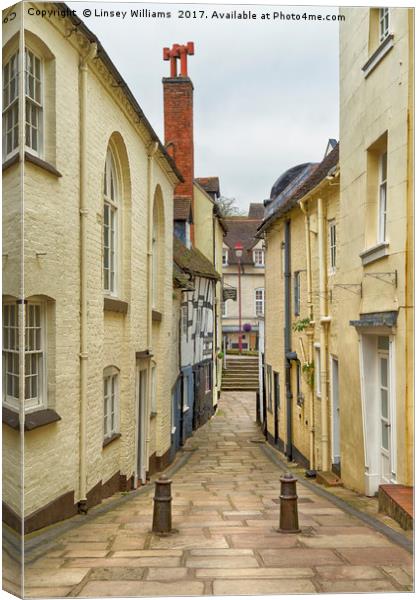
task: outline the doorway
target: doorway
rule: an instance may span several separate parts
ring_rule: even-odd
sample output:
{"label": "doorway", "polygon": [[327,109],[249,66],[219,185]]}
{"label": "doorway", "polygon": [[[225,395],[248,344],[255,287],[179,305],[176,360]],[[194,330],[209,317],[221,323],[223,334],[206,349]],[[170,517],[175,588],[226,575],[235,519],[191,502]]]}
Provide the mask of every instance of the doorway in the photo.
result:
{"label": "doorway", "polygon": [[341,472],[340,440],[340,412],[339,389],[339,363],[337,357],[331,356],[331,387],[332,409],[332,469],[336,474],[340,476]]}
{"label": "doorway", "polygon": [[391,434],[390,436],[391,424],[389,393],[389,346],[388,339],[384,336],[378,336],[378,374],[377,379],[378,383],[379,407],[380,446],[380,483],[390,483],[391,479]]}
{"label": "doorway", "polygon": [[136,463],[137,481],[137,485],[146,483],[147,462],[146,451],[147,421],[146,417],[147,395],[147,369],[142,368],[138,370],[137,403],[137,459]]}
{"label": "doorway", "polygon": [[276,372],[274,372],[274,429],[275,445],[277,446],[279,443],[279,424],[280,402],[280,395],[279,378],[279,374]]}

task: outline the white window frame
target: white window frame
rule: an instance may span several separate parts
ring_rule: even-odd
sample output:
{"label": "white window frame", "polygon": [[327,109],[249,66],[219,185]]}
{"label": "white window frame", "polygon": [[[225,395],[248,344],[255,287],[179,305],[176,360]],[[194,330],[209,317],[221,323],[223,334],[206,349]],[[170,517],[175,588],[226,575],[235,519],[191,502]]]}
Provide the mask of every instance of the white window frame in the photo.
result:
{"label": "white window frame", "polygon": [[[44,101],[43,96],[44,92],[43,87],[44,77],[43,60],[31,49],[26,47],[25,50],[25,139],[25,148],[30,152],[38,156],[42,156],[43,142],[43,111]],[[39,60],[39,77],[34,73],[28,71],[28,62],[30,55],[35,63]],[[39,95],[35,92],[32,94],[29,93],[29,85],[31,76],[34,79],[34,91],[38,80],[39,86]],[[34,147],[34,140],[36,140],[36,147]],[[30,116],[28,117],[28,111]]]}
{"label": "white window frame", "polygon": [[187,338],[188,332],[188,303],[186,303],[181,306],[182,324],[182,335]]}
{"label": "white window frame", "polygon": [[[47,404],[47,378],[46,355],[46,341],[47,337],[46,330],[45,305],[41,302],[32,301],[25,304],[25,387],[24,412],[31,412],[45,408]],[[3,405],[19,412],[20,407],[19,384],[19,305],[14,302],[4,302],[3,307]],[[15,319],[11,329],[13,329],[14,342],[13,346],[8,344],[10,329],[5,323],[5,308],[11,306],[15,307]],[[28,378],[37,378],[37,394],[27,398],[27,391],[31,384]],[[38,310],[39,324],[31,325],[30,313],[34,307]],[[7,373],[13,378],[14,394],[8,396]],[[11,355],[13,363],[12,371],[8,372],[7,367]],[[31,338],[37,347],[29,349]]]}
{"label": "white window frame", "polygon": [[[119,237],[120,205],[119,183],[116,164],[114,156],[110,148],[108,148],[106,158],[103,182],[103,201],[104,205],[103,228],[103,271],[104,291],[105,295],[116,296],[118,288],[119,254]],[[113,183],[113,196],[109,194],[111,187],[111,180]],[[108,242],[105,241],[105,236],[108,228]]]}
{"label": "white window frame", "polygon": [[[255,307],[255,312],[256,316],[264,316],[265,308],[265,289],[263,288],[257,288],[254,293]],[[261,298],[257,298],[259,293],[261,293]]]}
{"label": "white window frame", "polygon": [[384,41],[389,34],[390,30],[389,25],[389,8],[379,8],[379,42]]}
{"label": "white window frame", "polygon": [[227,248],[223,248],[222,251],[222,266],[225,267],[229,265],[228,258],[228,252],[229,252]]}
{"label": "white window frame", "polygon": [[119,369],[113,365],[104,369],[103,374],[104,402],[103,406],[104,408],[103,420],[104,426],[104,439],[106,440],[119,431],[119,406],[120,384]]}
{"label": "white window frame", "polygon": [[330,273],[334,274],[336,271],[337,247],[336,230],[336,222],[335,218],[328,221],[329,241],[329,249],[330,269]]}
{"label": "white window frame", "polygon": [[[19,52],[17,51],[12,54],[7,62],[3,66],[3,94],[2,105],[3,127],[3,160],[6,160],[18,152],[19,146]],[[7,137],[9,131],[11,134],[11,140],[12,146],[10,150],[7,149]],[[13,80],[14,86],[14,94],[11,99],[11,84]],[[12,65],[14,67],[13,78],[9,76]],[[6,126],[9,119],[9,115],[11,120],[10,127]],[[5,73],[7,69],[8,77],[6,78]]]}
{"label": "white window frame", "polygon": [[265,261],[264,250],[260,248],[253,250],[254,267],[264,267],[265,265]]}
{"label": "white window frame", "polygon": [[387,152],[386,150],[379,156],[378,171],[378,243],[386,242],[387,206],[387,171],[388,167],[387,162]]}
{"label": "white window frame", "polygon": [[212,388],[211,383],[211,373],[212,363],[210,362],[205,365],[204,373],[205,377],[205,393],[206,393],[210,392]]}
{"label": "white window frame", "polygon": [[317,397],[321,398],[321,359],[320,346],[319,342],[314,344],[315,364],[315,392]]}

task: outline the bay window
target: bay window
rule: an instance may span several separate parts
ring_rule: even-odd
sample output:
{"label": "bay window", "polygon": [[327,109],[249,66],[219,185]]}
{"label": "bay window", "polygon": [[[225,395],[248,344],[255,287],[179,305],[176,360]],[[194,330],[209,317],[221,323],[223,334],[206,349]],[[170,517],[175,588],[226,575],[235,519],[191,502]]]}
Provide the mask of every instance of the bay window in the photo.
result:
{"label": "bay window", "polygon": [[[43,143],[43,62],[32,50],[25,48],[24,66],[25,90],[25,148],[30,152],[41,156]],[[17,151],[19,143],[19,52],[15,52],[3,67],[3,160],[7,159]]]}
{"label": "bay window", "polygon": [[[46,404],[46,384],[45,327],[44,308],[41,303],[29,302],[25,304],[25,362],[24,385],[24,410],[28,411],[41,408]],[[4,303],[3,308],[3,404],[18,411],[20,406],[19,379],[19,305],[15,303]]]}

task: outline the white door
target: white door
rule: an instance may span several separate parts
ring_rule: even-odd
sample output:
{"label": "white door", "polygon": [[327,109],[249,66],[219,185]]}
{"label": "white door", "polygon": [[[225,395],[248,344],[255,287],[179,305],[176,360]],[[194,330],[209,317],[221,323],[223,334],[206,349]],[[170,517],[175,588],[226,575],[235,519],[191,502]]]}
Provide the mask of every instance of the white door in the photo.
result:
{"label": "white door", "polygon": [[380,477],[381,483],[389,483],[391,480],[391,426],[389,373],[390,369],[389,360],[389,338],[382,336],[378,336],[378,389],[379,401],[380,453]]}
{"label": "white door", "polygon": [[140,369],[138,372],[138,385],[137,396],[138,408],[137,415],[138,413],[137,436],[137,473],[138,483],[146,483],[146,459],[145,455],[146,439],[146,417],[147,369]]}
{"label": "white door", "polygon": [[339,392],[339,367],[338,358],[332,357],[331,361],[332,383],[332,413],[333,439],[332,441],[333,445],[332,452],[333,464],[340,464],[340,415]]}

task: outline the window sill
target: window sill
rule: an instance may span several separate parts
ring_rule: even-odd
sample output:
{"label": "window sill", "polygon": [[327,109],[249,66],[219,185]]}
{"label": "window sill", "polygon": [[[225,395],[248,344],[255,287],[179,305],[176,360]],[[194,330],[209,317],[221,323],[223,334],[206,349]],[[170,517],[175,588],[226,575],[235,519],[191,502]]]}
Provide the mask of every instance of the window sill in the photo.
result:
{"label": "window sill", "polygon": [[[61,418],[53,409],[44,409],[25,414],[25,420],[24,431],[30,431],[38,428],[61,420]],[[16,412],[8,408],[3,406],[2,417],[3,423],[16,430],[19,431],[19,414]]]}
{"label": "window sill", "polygon": [[359,255],[362,261],[362,265],[365,266],[383,258],[388,256],[388,250],[389,242],[381,242],[363,251]]}
{"label": "window sill", "polygon": [[163,321],[162,320],[162,313],[156,310],[152,310],[152,321],[159,322]]}
{"label": "window sill", "polygon": [[120,438],[122,434],[120,433],[115,433],[110,436],[104,439],[103,444],[103,448],[104,448],[109,445],[114,441]]}
{"label": "window sill", "polygon": [[25,152],[25,160],[37,166],[55,176],[59,178],[63,176],[54,166],[40,158],[28,152]]}
{"label": "window sill", "polygon": [[[26,161],[31,163],[35,165],[53,175],[58,178],[62,177],[62,175],[54,166],[40,158],[26,151],[24,155]],[[19,153],[17,152],[16,154],[4,162],[2,166],[2,170],[3,172],[15,164],[19,164]]]}
{"label": "window sill", "polygon": [[136,359],[151,359],[154,355],[148,350],[144,350],[146,351],[137,351],[136,354]]}
{"label": "window sill", "polygon": [[394,44],[394,38],[393,34],[389,34],[380,44],[377,48],[372,54],[369,58],[367,62],[363,65],[362,70],[366,79],[370,74],[377,66],[388,53],[392,48]]}
{"label": "window sill", "polygon": [[104,297],[104,311],[119,312],[117,313],[127,314],[128,310],[128,303],[124,301],[109,297]]}

